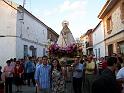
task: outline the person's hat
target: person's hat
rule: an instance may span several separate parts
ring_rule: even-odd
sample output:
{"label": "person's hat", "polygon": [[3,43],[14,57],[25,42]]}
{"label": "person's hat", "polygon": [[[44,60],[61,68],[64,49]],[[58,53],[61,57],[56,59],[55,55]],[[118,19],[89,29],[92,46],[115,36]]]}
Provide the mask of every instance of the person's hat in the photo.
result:
{"label": "person's hat", "polygon": [[7,60],[6,63],[11,63],[11,61],[9,60]]}

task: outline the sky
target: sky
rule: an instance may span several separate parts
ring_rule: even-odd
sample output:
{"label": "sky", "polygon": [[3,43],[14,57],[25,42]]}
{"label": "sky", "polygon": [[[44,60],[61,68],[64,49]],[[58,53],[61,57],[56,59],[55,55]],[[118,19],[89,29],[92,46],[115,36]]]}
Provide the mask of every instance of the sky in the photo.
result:
{"label": "sky", "polygon": [[[97,17],[103,6],[107,0],[25,0],[25,8],[29,11],[34,15],[48,26],[52,28],[53,30],[59,34],[61,34],[60,33],[62,29],[62,22],[65,20],[69,22],[69,27],[74,37],[75,38],[79,38],[82,34],[87,33],[85,32],[89,29],[92,29],[96,27],[96,26],[99,22],[100,21]],[[11,0],[21,5],[23,4],[23,0]]]}

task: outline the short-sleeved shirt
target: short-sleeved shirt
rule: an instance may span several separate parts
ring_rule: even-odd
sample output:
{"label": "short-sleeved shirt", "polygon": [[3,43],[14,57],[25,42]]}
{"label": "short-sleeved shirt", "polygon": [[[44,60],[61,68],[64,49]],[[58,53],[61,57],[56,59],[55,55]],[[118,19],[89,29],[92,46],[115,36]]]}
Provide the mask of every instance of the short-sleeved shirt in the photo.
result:
{"label": "short-sleeved shirt", "polygon": [[[77,78],[81,78],[83,73],[83,64],[79,63],[78,66],[77,64],[73,73],[73,77]],[[81,72],[76,71],[77,69],[82,71],[79,71]]]}
{"label": "short-sleeved shirt", "polygon": [[[118,72],[116,76],[116,79],[119,79],[124,78],[124,67],[122,68],[118,71]],[[122,85],[123,87],[124,89],[124,84]]]}
{"label": "short-sleeved shirt", "polygon": [[[90,62],[91,63],[86,62],[86,72],[84,73],[89,74],[93,74],[94,72],[95,66],[95,62],[94,61]],[[88,71],[87,69],[94,69],[92,71]]]}
{"label": "short-sleeved shirt", "polygon": [[13,77],[13,73],[14,69],[13,66],[5,66],[4,68],[5,76],[8,77]]}
{"label": "short-sleeved shirt", "polygon": [[124,67],[122,68],[118,71],[118,72],[116,76],[116,79],[124,78]]}

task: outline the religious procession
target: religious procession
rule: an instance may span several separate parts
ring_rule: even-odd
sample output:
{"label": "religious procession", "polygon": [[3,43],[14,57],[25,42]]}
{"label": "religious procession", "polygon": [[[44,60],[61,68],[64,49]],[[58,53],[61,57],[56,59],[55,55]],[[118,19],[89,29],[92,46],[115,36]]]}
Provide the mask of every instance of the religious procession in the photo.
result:
{"label": "religious procession", "polygon": [[0,93],[124,93],[124,0],[0,0]]}
{"label": "religious procession", "polygon": [[[123,83],[124,83],[124,72],[123,61],[122,59],[119,55],[115,54],[111,55],[113,56],[107,56],[103,58],[103,57],[99,59],[94,58],[94,55],[83,55],[82,48],[74,39],[74,38],[68,26],[70,22],[66,21],[63,21],[62,24],[63,27],[59,37],[57,43],[53,43],[48,46],[48,54],[38,58],[34,57],[27,56],[23,59],[21,59],[17,60],[16,58],[12,58],[12,59],[6,61],[6,65],[0,73],[1,78],[0,79],[0,93],[124,93]],[[25,91],[26,87],[28,89],[29,87],[29,91]],[[2,70],[2,67],[0,67],[0,70]]]}

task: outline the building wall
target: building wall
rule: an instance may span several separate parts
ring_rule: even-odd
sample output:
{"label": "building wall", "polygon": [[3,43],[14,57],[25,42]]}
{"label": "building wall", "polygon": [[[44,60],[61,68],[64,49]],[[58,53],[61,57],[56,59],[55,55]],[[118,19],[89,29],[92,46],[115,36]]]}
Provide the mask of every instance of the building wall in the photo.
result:
{"label": "building wall", "polygon": [[93,46],[99,43],[104,41],[104,31],[103,24],[102,21],[94,31],[93,34]]}
{"label": "building wall", "polygon": [[18,42],[16,46],[16,50],[17,48],[16,53],[17,53],[16,57],[19,58],[23,58],[24,56],[24,45],[27,45],[28,47],[28,56],[32,56],[32,51],[30,50],[30,46],[35,46],[33,47],[37,49],[37,53],[36,56],[39,57],[43,56],[43,48],[46,48],[42,46],[40,46],[40,45],[29,42],[25,41],[20,38],[17,38],[16,41]]}
{"label": "building wall", "polygon": [[86,47],[86,43],[88,36],[86,35],[84,35],[82,39],[81,37],[80,40],[82,44],[83,49],[82,52],[83,50],[83,55],[86,55],[87,54]]}
{"label": "building wall", "polygon": [[[17,11],[9,5],[4,2],[5,1],[0,0],[0,35],[1,35],[7,36],[6,35],[16,36],[16,18],[17,14],[16,16]],[[12,4],[13,6],[13,3]]]}
{"label": "building wall", "polygon": [[90,29],[86,32],[87,37],[86,38],[87,43],[86,44],[86,54],[88,55],[92,55],[93,53],[93,40],[92,31],[94,30]]}
{"label": "building wall", "polygon": [[36,56],[44,56],[42,55],[47,53],[44,51],[46,47],[47,35],[47,28],[42,22],[37,19],[32,15],[29,13],[25,11],[24,16],[24,20],[19,20],[22,18],[20,18],[22,14],[20,10],[18,10],[17,5],[12,2],[5,0],[7,2],[0,0],[0,44],[0,65],[3,66],[6,64],[6,60],[10,59],[11,58],[23,58],[24,56],[24,45],[28,45],[28,55],[31,56],[32,54],[31,49],[30,51],[30,46],[34,45],[34,48],[37,48]]}
{"label": "building wall", "polygon": [[[101,21],[100,24],[96,27],[96,29],[95,28],[93,33],[93,52],[94,52],[94,54],[96,57],[104,57],[105,56],[104,28],[103,28],[103,23]],[[100,49],[100,54],[99,54],[99,49]],[[97,51],[97,53],[96,52]],[[100,56],[99,56],[100,55]]]}
{"label": "building wall", "polygon": [[15,37],[0,37],[0,64],[1,66],[5,66],[7,60],[9,60],[11,58],[15,58],[16,56],[16,49],[15,51],[16,47],[16,41],[15,43],[16,39]]}
{"label": "building wall", "polygon": [[[122,23],[121,16],[121,2],[118,2],[120,3],[116,3],[118,4],[107,14],[103,20],[104,21],[105,33],[105,38],[109,37],[115,34],[124,29],[124,23]],[[108,34],[107,31],[107,25],[106,21],[109,16],[112,16],[112,30],[111,34]]]}
{"label": "building wall", "polygon": [[[28,45],[28,55],[31,56],[32,56],[32,53],[29,47],[32,46],[37,49],[36,55],[39,56],[43,56],[43,48],[46,48],[46,45],[45,45],[47,41],[47,27],[46,27],[35,18],[31,15],[29,14],[31,13],[24,12],[24,19],[22,20],[18,20],[21,19],[21,15],[23,14],[18,11],[17,26],[17,35],[22,37],[20,38],[18,38],[16,42],[17,42],[16,46],[17,46],[16,50],[17,56],[17,58],[21,58],[24,57],[24,45]],[[19,47],[21,48],[18,48]]]}
{"label": "building wall", "polygon": [[[46,40],[47,42],[47,27],[46,27],[41,23],[39,22],[33,17],[28,13],[24,13],[24,18],[23,23],[20,23],[22,22],[18,20],[17,24],[18,28],[17,26],[17,35],[20,35],[21,33],[22,32],[22,38],[25,38],[31,40],[35,42],[44,43]],[[21,14],[18,12],[18,16],[19,14],[18,18],[19,20],[19,18]],[[22,27],[21,26],[20,24],[22,24]],[[21,30],[22,28],[22,31]]]}
{"label": "building wall", "polygon": [[[9,5],[4,2],[1,0],[0,1],[0,65],[3,66],[7,63],[6,62],[8,59],[16,57],[16,41],[15,43],[16,39],[16,18],[17,14],[16,16],[17,11]],[[11,3],[12,5],[14,4],[12,3]]]}
{"label": "building wall", "polygon": [[[93,51],[96,58],[105,57],[105,44],[106,43],[102,42],[94,46],[93,47]],[[100,50],[99,51],[99,49],[100,49]],[[97,53],[96,54],[96,52],[97,52]]]}
{"label": "building wall", "polygon": [[111,37],[111,38],[106,40],[106,55],[108,55],[108,45],[113,44],[113,53],[117,53],[117,43],[123,41],[124,41],[124,32],[122,33],[117,35],[113,37]]}
{"label": "building wall", "polygon": [[[104,23],[105,33],[105,37],[106,41],[105,39],[106,49],[106,55],[110,54],[108,52],[108,45],[112,44],[113,46],[113,53],[117,53],[118,49],[117,46],[118,48],[117,43],[120,42],[124,41],[124,31],[121,30],[124,30],[124,24],[121,19],[121,3],[122,5],[121,0],[111,9],[111,11],[104,17],[103,21]],[[112,30],[110,34],[107,33],[107,22],[106,24],[107,19],[110,15],[112,19]],[[122,33],[119,33],[120,32]],[[118,33],[120,34],[117,34]],[[116,34],[118,35],[115,35]]]}
{"label": "building wall", "polygon": [[55,32],[53,32],[55,31],[49,28],[48,29],[48,39],[52,42],[57,42],[59,35]]}

